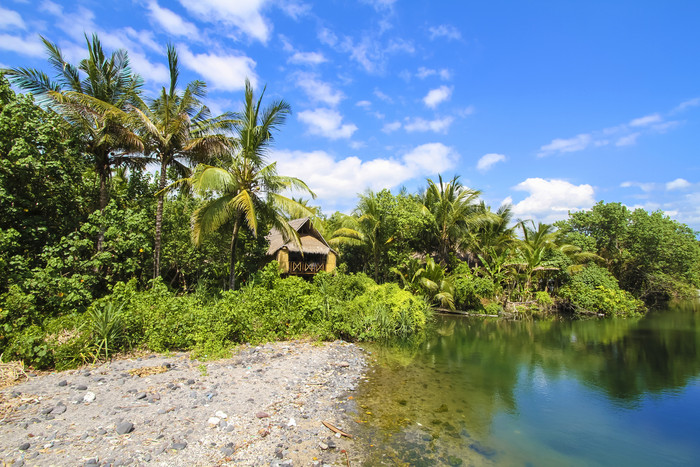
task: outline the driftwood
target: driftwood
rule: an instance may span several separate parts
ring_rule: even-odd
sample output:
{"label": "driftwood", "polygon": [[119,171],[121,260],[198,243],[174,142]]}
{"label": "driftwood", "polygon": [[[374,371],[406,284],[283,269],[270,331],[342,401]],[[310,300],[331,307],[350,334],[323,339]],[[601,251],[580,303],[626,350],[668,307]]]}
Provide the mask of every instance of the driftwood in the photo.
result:
{"label": "driftwood", "polygon": [[322,421],[322,424],[331,430],[336,433],[338,433],[342,436],[348,437],[349,438],[353,438],[353,436],[342,431],[325,421]]}

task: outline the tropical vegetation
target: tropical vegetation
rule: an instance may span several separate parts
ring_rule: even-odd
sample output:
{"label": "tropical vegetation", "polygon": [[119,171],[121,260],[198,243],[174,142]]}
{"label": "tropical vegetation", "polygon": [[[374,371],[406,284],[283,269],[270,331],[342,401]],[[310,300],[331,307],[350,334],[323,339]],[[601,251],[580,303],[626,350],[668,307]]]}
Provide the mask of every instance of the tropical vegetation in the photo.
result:
{"label": "tropical vegetation", "polygon": [[[283,99],[266,102],[264,88],[258,95],[247,81],[241,111],[212,116],[204,103],[206,84],[195,80],[180,90],[177,51],[168,45],[169,85],[152,98],[144,94],[141,78],[131,72],[126,50],[106,55],[97,37],[86,38],[89,55],[76,66],[67,62],[57,46],[44,39],[54,79],[37,69],[4,69],[0,78],[0,312],[0,355],[39,367],[69,367],[136,347],[154,350],[188,349],[209,357],[223,355],[235,344],[301,337],[321,339],[372,340],[414,337],[427,329],[436,310],[527,318],[557,311],[576,316],[635,316],[663,300],[696,297],[700,282],[700,248],[696,232],[659,211],[632,210],[619,203],[600,203],[552,225],[514,219],[509,204],[493,209],[479,199],[481,191],[461,184],[459,176],[426,180],[426,188],[417,192],[364,191],[351,214],[324,214],[313,202],[314,194],[302,180],[280,174],[269,152],[291,109]],[[340,266],[332,273],[320,273],[311,279],[280,276],[278,265],[266,257],[266,234],[274,227],[290,240],[299,240],[287,220],[309,216],[339,255]],[[29,93],[14,93],[10,82]]]}

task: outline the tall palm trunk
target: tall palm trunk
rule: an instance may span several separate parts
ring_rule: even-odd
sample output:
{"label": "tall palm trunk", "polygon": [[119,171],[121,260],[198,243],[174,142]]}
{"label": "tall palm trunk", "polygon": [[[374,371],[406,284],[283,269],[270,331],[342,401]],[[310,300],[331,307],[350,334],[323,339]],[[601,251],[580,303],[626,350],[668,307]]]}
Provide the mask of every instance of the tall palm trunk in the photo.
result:
{"label": "tall palm trunk", "polygon": [[240,215],[236,215],[234,223],[234,226],[231,243],[230,260],[229,290],[236,290],[236,276],[235,272],[236,258],[236,250],[240,225]]}
{"label": "tall palm trunk", "polygon": [[[110,175],[110,170],[109,155],[101,152],[97,157],[97,168],[99,179],[99,209],[102,214],[109,201],[109,190],[108,183]],[[101,226],[98,236],[96,247],[98,253],[103,251],[105,228]]]}
{"label": "tall palm trunk", "polygon": [[155,279],[160,276],[160,262],[161,248],[162,228],[162,224],[164,200],[164,195],[163,191],[166,186],[166,179],[167,159],[163,156],[161,159],[161,169],[159,183],[159,192],[157,204],[155,232],[154,255],[154,269],[153,278]]}

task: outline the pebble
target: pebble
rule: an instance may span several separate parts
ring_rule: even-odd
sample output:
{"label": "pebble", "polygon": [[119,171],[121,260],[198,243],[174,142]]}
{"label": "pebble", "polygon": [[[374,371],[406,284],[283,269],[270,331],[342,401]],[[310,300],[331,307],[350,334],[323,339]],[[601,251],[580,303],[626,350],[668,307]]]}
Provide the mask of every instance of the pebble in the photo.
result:
{"label": "pebble", "polygon": [[215,414],[215,416],[221,419],[227,419],[228,417],[226,413],[222,411],[217,411]]}
{"label": "pebble", "polygon": [[184,441],[180,441],[182,442],[176,442],[172,444],[170,448],[179,451],[185,449],[188,445],[188,443]]}
{"label": "pebble", "polygon": [[134,426],[133,423],[129,422],[121,422],[116,425],[116,432],[121,435],[130,433],[134,430]]}
{"label": "pebble", "polygon": [[59,403],[58,405],[51,410],[50,414],[55,415],[59,415],[65,413],[67,409],[65,405],[63,403]]}
{"label": "pebble", "polygon": [[59,388],[60,387],[64,387],[68,385],[66,384],[68,384],[66,380],[63,380],[58,383]]}
{"label": "pebble", "polygon": [[256,415],[256,417],[260,419],[264,418],[268,418],[269,416],[270,415],[265,412],[257,412]]}
{"label": "pebble", "polygon": [[26,442],[20,445],[18,449],[21,451],[25,451],[29,449],[30,447],[30,443]]}
{"label": "pebble", "polygon": [[208,424],[214,426],[219,424],[221,420],[220,418],[216,417],[210,417],[208,420]]}
{"label": "pebble", "polygon": [[80,391],[87,390],[87,386],[85,385],[79,385],[75,387],[77,388],[76,389]]}
{"label": "pebble", "polygon": [[86,403],[90,403],[94,401],[95,401],[96,397],[95,393],[91,392],[88,391],[83,397],[83,401]]}

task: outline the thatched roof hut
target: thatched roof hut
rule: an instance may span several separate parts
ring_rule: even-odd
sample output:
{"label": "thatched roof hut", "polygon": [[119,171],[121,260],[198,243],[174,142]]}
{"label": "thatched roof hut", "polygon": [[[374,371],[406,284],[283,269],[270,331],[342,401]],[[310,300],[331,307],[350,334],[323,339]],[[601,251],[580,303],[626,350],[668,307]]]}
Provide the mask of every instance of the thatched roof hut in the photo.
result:
{"label": "thatched roof hut", "polygon": [[269,244],[267,255],[275,258],[279,263],[283,273],[298,275],[299,274],[315,274],[320,271],[331,272],[336,266],[337,254],[329,245],[320,233],[314,227],[310,219],[306,217],[289,221],[289,226],[298,233],[301,246],[292,238],[285,241],[282,232],[274,228],[270,232],[267,237]]}

